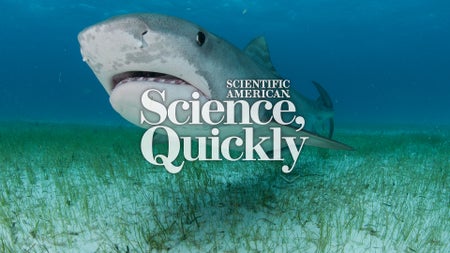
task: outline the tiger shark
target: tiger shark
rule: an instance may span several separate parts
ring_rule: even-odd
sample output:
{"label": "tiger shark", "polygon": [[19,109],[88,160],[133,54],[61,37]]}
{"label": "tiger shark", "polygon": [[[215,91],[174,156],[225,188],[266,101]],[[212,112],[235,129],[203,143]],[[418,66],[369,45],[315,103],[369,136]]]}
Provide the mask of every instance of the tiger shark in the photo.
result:
{"label": "tiger shark", "polygon": [[[140,112],[145,111],[141,102],[141,96],[148,89],[165,89],[166,100],[159,102],[167,104],[178,99],[189,101],[193,92],[200,94],[199,100],[202,104],[210,100],[225,101],[227,92],[225,85],[228,79],[276,79],[280,78],[271,62],[267,44],[263,37],[258,37],[252,41],[242,50],[196,24],[174,17],[156,14],[128,14],[111,18],[87,28],[79,33],[78,38],[83,59],[90,67],[110,97],[110,104],[121,116],[137,126],[149,128],[141,123]],[[289,126],[283,126],[283,132],[310,138],[304,144],[324,148],[351,150],[349,146],[331,139],[333,132],[333,107],[330,97],[320,84],[313,82],[320,95],[318,99],[312,100],[291,89],[291,100],[307,123],[301,131],[296,131],[296,122]],[[187,134],[197,135],[210,132],[208,126],[172,126]],[[236,127],[221,125],[221,133],[227,135],[236,134]],[[256,126],[255,134],[263,135],[268,132],[270,127],[277,124],[272,122],[260,129]],[[181,110],[176,113],[187,113]]]}

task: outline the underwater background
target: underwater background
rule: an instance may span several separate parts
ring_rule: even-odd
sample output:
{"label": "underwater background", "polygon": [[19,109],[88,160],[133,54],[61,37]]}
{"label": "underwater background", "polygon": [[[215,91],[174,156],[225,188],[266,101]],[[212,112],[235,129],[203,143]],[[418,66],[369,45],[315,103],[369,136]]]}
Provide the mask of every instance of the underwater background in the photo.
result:
{"label": "underwater background", "polygon": [[109,104],[107,95],[87,65],[81,61],[77,35],[83,28],[115,15],[134,12],[153,12],[177,16],[198,24],[241,48],[256,36],[262,35],[266,37],[275,67],[284,78],[291,79],[299,91],[310,97],[317,96],[310,80],[316,80],[325,87],[331,96],[335,105],[337,128],[340,122],[376,124],[388,124],[393,123],[438,125],[450,123],[450,70],[450,2],[442,0],[382,1],[337,1],[333,0],[277,1],[202,1],[198,0],[182,1],[77,1],[61,0],[23,1],[2,0],[0,4],[2,29],[0,52],[2,59],[0,94],[0,120],[40,120],[128,124],[114,112]]}
{"label": "underwater background", "polygon": [[[345,1],[328,0],[218,1],[188,0],[184,1],[120,0],[75,1],[63,0],[1,0],[0,73],[0,252],[328,252],[450,252],[450,2],[442,0],[389,1],[385,0]],[[81,56],[77,36],[81,29],[113,16],[133,12],[155,12],[180,17],[195,23],[241,48],[258,35],[266,36],[274,66],[283,77],[289,79],[299,92],[311,98],[318,96],[311,80],[321,83],[331,96],[335,111],[335,139],[354,147],[352,152],[305,147],[295,169],[289,175],[281,172],[282,162],[191,162],[179,173],[173,176],[161,167],[149,165],[140,152],[140,142],[144,130],[130,124],[112,109],[107,94]],[[167,144],[158,144],[153,148],[167,150]]]}

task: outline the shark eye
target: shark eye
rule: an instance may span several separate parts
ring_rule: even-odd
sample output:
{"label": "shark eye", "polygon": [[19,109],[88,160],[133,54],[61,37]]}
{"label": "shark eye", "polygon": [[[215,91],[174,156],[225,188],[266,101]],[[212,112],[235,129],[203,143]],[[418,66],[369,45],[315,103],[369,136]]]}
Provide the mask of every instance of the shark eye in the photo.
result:
{"label": "shark eye", "polygon": [[206,39],[206,37],[204,33],[200,31],[197,33],[196,42],[199,46],[202,46],[204,43]]}

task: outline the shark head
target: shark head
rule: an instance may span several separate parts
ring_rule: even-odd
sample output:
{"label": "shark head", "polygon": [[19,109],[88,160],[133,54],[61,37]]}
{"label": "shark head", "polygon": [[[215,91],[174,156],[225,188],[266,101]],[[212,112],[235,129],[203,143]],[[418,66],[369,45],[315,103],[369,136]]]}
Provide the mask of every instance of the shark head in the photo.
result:
{"label": "shark head", "polygon": [[134,14],[116,17],[87,28],[80,32],[78,37],[81,47],[81,53],[85,62],[90,66],[109,95],[121,83],[127,80],[132,81],[140,78],[159,79],[168,83],[193,84],[206,96],[211,96],[211,92],[204,77],[198,74],[200,67],[188,60],[194,57],[199,57],[200,50],[206,41],[206,31],[200,27],[179,19],[158,15],[143,14],[139,15]]}
{"label": "shark head", "polygon": [[[233,61],[241,56],[240,50],[197,25],[178,18],[155,14],[131,14],[112,18],[87,28],[80,32],[78,36],[83,59],[90,67],[110,97],[110,101],[114,109],[126,119],[140,127],[139,112],[142,108],[139,98],[146,89],[155,88],[162,88],[166,91],[167,97],[164,103],[169,104],[176,99],[192,100],[191,95],[196,90],[200,95],[199,101],[205,101],[211,99],[224,99],[226,91],[223,87],[226,81],[225,77],[239,77],[239,70],[233,75],[228,68],[222,68],[223,65],[234,66]],[[221,88],[214,87],[221,85]]]}

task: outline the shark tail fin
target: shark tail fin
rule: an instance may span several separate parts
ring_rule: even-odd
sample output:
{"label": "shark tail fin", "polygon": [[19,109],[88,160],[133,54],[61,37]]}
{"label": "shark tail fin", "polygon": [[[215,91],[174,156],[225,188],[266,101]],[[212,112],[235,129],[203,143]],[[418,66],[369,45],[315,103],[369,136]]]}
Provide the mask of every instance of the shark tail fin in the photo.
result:
{"label": "shark tail fin", "polygon": [[[333,108],[333,104],[331,99],[329,95],[325,89],[318,82],[314,81],[312,81],[312,82],[316,88],[319,93],[319,97],[316,101],[318,105],[325,108],[326,109],[331,111]],[[328,120],[329,122],[329,127],[328,138],[332,138],[334,131],[334,120],[331,116]]]}

